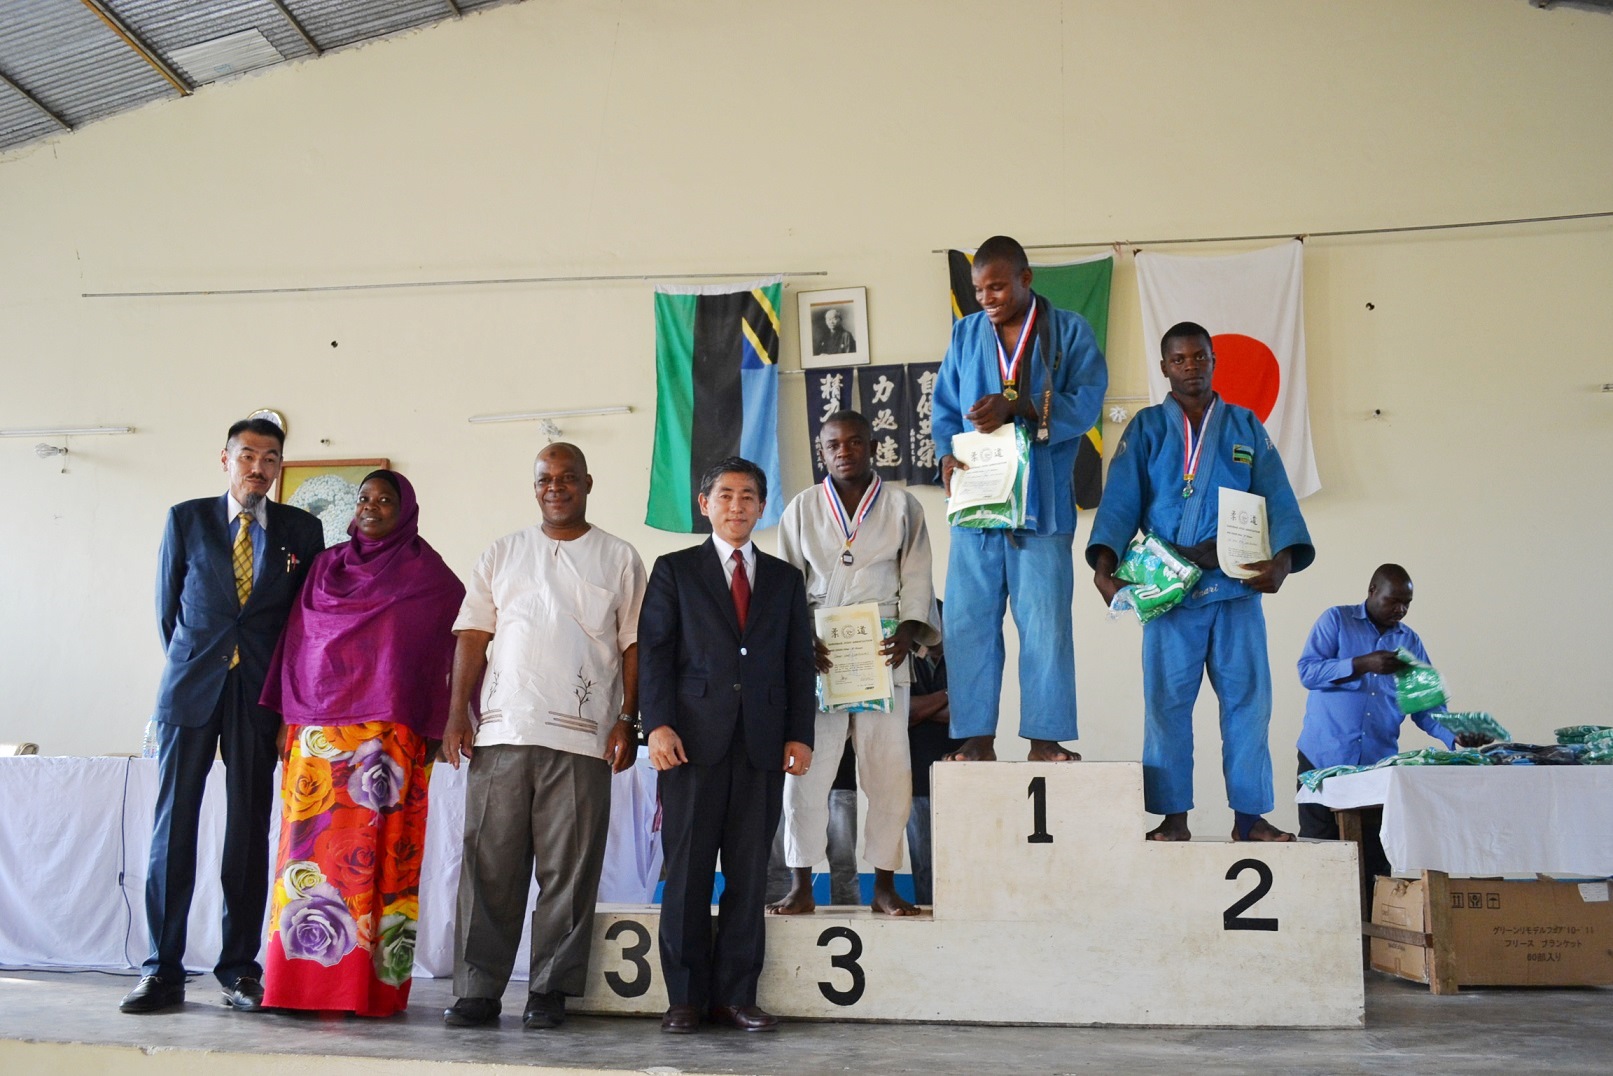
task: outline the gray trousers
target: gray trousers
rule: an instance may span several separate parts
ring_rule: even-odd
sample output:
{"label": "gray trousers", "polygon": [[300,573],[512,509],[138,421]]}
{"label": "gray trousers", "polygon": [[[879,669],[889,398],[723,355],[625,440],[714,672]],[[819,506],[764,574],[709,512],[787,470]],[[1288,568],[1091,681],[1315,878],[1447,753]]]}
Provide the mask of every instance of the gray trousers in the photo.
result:
{"label": "gray trousers", "polygon": [[535,876],[540,891],[531,917],[529,991],[581,996],[585,991],[595,907],[609,825],[611,771],[605,760],[539,746],[492,745],[474,748],[467,781],[464,847],[457,902],[454,990],[456,997],[500,998],[508,984],[520,940],[531,878]]}

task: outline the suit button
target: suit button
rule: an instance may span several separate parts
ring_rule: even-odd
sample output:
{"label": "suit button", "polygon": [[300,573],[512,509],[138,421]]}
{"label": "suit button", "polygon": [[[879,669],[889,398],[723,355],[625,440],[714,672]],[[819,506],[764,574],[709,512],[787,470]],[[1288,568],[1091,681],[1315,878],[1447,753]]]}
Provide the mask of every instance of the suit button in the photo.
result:
{"label": "suit button", "polygon": [[739,651],[741,656],[748,656],[748,649],[742,646]]}
{"label": "suit button", "polygon": [[739,682],[732,685],[734,691],[738,692],[742,690],[742,686]]}

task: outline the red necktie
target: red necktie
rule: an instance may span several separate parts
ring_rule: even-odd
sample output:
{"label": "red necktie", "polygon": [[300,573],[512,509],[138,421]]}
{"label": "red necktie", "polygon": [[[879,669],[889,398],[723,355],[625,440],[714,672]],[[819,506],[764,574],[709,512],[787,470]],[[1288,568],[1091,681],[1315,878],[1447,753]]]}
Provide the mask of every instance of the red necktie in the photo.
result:
{"label": "red necktie", "polygon": [[731,581],[731,591],[736,613],[741,631],[745,628],[748,612],[751,590],[741,552],[736,549],[731,556],[734,566]]}

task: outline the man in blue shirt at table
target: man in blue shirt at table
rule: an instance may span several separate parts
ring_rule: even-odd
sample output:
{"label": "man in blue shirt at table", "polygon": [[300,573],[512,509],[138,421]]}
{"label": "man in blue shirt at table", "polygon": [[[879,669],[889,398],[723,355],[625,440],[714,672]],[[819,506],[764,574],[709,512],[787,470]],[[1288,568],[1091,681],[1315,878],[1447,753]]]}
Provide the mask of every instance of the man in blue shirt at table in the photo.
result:
{"label": "man in blue shirt at table", "polygon": [[[1299,772],[1340,765],[1369,766],[1397,752],[1404,717],[1398,708],[1394,674],[1406,666],[1396,653],[1402,648],[1424,663],[1430,663],[1420,636],[1402,622],[1413,599],[1413,583],[1404,567],[1388,562],[1375,569],[1364,604],[1336,606],[1325,611],[1313,627],[1298,662],[1299,679],[1309,692],[1298,748]],[[1489,740],[1479,735],[1456,736],[1437,719],[1444,705],[1410,715],[1411,721],[1447,748],[1481,746]],[[1320,803],[1299,804],[1301,837],[1339,840],[1339,828],[1331,810]],[[1364,816],[1363,852],[1374,874],[1388,874],[1374,818]]]}

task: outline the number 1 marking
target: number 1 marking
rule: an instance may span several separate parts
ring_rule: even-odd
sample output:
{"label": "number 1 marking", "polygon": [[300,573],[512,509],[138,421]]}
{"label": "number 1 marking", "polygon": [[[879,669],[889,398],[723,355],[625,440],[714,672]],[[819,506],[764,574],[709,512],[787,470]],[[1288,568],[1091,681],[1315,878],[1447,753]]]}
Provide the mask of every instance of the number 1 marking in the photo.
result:
{"label": "number 1 marking", "polygon": [[1046,788],[1045,777],[1037,776],[1030,781],[1027,795],[1032,799],[1033,819],[1033,833],[1027,836],[1027,842],[1033,844],[1045,844],[1054,842],[1054,837],[1047,832]]}

